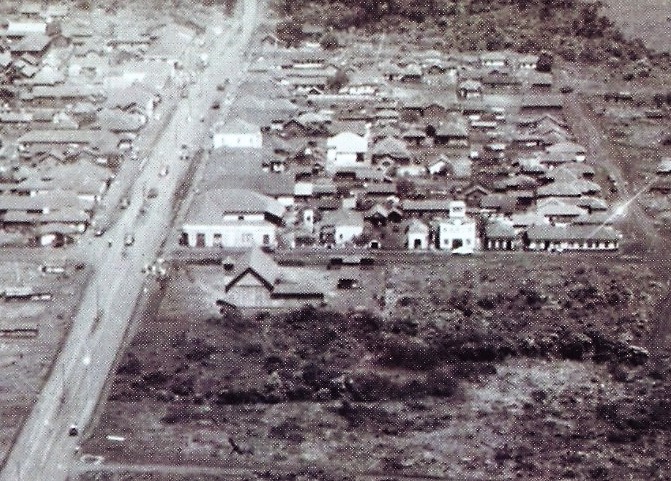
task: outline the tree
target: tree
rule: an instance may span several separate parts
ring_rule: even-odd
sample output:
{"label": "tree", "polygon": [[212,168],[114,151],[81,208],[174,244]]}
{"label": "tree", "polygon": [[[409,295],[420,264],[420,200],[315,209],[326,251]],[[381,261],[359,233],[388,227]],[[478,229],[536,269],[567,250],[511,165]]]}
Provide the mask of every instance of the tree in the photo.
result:
{"label": "tree", "polygon": [[320,40],[320,44],[323,49],[328,50],[333,50],[339,47],[339,42],[337,36],[332,32],[327,32]]}
{"label": "tree", "polygon": [[333,77],[327,81],[327,88],[332,91],[338,92],[340,89],[348,84],[349,80],[347,73],[343,69],[338,69]]}
{"label": "tree", "polygon": [[402,198],[407,198],[412,195],[415,191],[415,184],[410,179],[402,178],[397,181],[397,194]]}
{"label": "tree", "polygon": [[301,42],[303,38],[303,35],[301,27],[299,23],[294,21],[285,21],[279,23],[276,28],[276,32],[279,39],[286,43],[289,46],[298,46]]}
{"label": "tree", "polygon": [[552,72],[553,63],[554,59],[552,54],[546,51],[542,51],[539,56],[536,67],[536,70],[540,72]]}

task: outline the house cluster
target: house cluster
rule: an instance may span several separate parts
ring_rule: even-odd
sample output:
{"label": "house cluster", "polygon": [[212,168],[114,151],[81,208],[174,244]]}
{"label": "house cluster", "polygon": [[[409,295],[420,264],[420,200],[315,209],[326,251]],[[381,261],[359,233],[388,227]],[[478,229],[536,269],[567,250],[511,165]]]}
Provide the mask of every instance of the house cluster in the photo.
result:
{"label": "house cluster", "polygon": [[95,210],[119,166],[127,159],[133,158],[133,143],[148,121],[153,118],[163,90],[170,86],[178,86],[186,80],[179,60],[196,31],[166,21],[162,16],[141,23],[135,16],[121,12],[112,14],[96,8],[75,12],[71,3],[26,2],[17,6],[14,13],[0,21],[0,130],[2,134],[0,153],[0,232],[23,243],[42,245],[60,245],[74,240],[86,229]]}
{"label": "house cluster", "polygon": [[[261,54],[252,60],[249,73],[229,116],[214,125],[210,172],[182,229],[182,243],[195,247],[306,246],[386,248],[470,253],[476,250],[617,250],[621,236],[612,226],[613,218],[584,148],[577,143],[563,115],[563,94],[557,90],[551,73],[538,71],[539,57],[508,52],[491,52],[478,55],[449,55],[435,51],[388,51],[377,45],[360,44],[331,52],[314,48],[284,48],[276,37],[269,33],[261,38]],[[241,196],[240,188],[254,192]]]}

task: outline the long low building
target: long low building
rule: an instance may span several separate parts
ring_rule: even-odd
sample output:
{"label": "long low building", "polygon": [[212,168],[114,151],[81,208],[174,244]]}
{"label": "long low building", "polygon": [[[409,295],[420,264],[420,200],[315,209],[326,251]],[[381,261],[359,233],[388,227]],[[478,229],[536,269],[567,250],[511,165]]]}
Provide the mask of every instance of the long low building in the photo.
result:
{"label": "long low building", "polygon": [[565,226],[543,225],[534,225],[529,228],[524,235],[524,242],[526,249],[536,251],[597,250],[617,250],[622,236],[618,231],[611,227],[607,226],[572,225]]}
{"label": "long low building", "polygon": [[33,130],[26,133],[18,139],[19,150],[25,150],[37,146],[61,146],[65,145],[72,146],[97,148],[102,147],[119,147],[119,138],[108,131],[98,130],[52,129],[50,130]]}
{"label": "long low building", "polygon": [[275,199],[252,191],[239,189],[212,189],[196,196],[188,212],[183,226],[181,243],[193,247],[218,247],[235,248],[259,246],[275,247],[277,243],[277,229],[282,223],[285,207]]}

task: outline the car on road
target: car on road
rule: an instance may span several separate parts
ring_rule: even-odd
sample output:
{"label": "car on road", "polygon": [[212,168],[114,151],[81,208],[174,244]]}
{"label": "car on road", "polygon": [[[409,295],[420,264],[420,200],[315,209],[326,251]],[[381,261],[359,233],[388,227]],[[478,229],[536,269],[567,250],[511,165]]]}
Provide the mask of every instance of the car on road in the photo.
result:
{"label": "car on road", "polygon": [[134,243],[135,239],[133,234],[132,234],[129,233],[125,235],[124,240],[124,245],[127,246],[132,246]]}
{"label": "car on road", "polygon": [[230,82],[229,79],[224,79],[224,81],[223,82],[218,84],[216,88],[217,88],[217,90],[221,91],[225,90],[229,83]]}
{"label": "car on road", "polygon": [[215,110],[219,109],[221,104],[219,100],[216,100],[211,104],[211,108]]}
{"label": "car on road", "polygon": [[158,195],[158,190],[155,188],[153,187],[149,189],[147,193],[147,198],[152,199],[157,197]]}
{"label": "car on road", "polygon": [[103,227],[96,227],[93,233],[95,235],[93,236],[99,237],[103,235],[106,231],[107,230]]}
{"label": "car on road", "polygon": [[162,178],[163,177],[167,176],[169,172],[169,168],[168,165],[164,165],[160,171],[159,174]]}
{"label": "car on road", "polygon": [[119,206],[121,209],[125,209],[130,205],[130,201],[129,197],[125,196],[120,199]]}

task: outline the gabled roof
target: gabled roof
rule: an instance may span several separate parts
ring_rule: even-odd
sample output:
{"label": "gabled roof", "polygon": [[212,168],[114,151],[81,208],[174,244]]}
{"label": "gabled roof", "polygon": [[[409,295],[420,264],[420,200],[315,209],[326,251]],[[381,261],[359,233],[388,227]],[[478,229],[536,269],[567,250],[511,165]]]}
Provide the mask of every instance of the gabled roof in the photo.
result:
{"label": "gabled roof", "polygon": [[364,221],[362,213],[354,210],[342,208],[334,211],[324,213],[321,224],[323,226],[349,226],[364,227]]}
{"label": "gabled roof", "polygon": [[558,182],[553,182],[547,185],[538,188],[537,191],[538,196],[551,197],[579,197],[582,193],[580,188],[576,184],[575,182],[569,181],[560,181]]}
{"label": "gabled roof", "polygon": [[437,137],[443,137],[464,138],[468,137],[468,128],[465,119],[461,116],[453,117],[448,121],[440,123],[435,129],[435,133]]}
{"label": "gabled roof", "polygon": [[478,91],[482,90],[482,83],[479,81],[471,79],[470,79],[462,81],[459,85],[459,90],[472,91]]}
{"label": "gabled roof", "polygon": [[463,191],[463,195],[467,197],[473,193],[478,192],[483,193],[481,194],[486,195],[491,194],[491,191],[479,184],[475,184],[468,187]]}
{"label": "gabled roof", "polygon": [[13,52],[29,52],[38,53],[43,51],[51,42],[51,37],[44,34],[31,34],[25,36],[20,40],[11,44],[9,49]]}
{"label": "gabled roof", "polygon": [[54,143],[81,144],[85,144],[93,146],[99,146],[106,142],[118,143],[118,138],[108,131],[94,130],[59,130],[35,130],[27,132],[18,139],[18,144],[49,144]]}
{"label": "gabled roof", "polygon": [[279,279],[281,269],[269,255],[265,253],[259,248],[253,248],[245,253],[236,263],[234,271],[231,278],[226,285],[225,290],[228,291],[246,274],[250,272],[266,285],[271,291]]}
{"label": "gabled roof", "polygon": [[282,217],[285,211],[284,206],[272,198],[253,191],[241,189],[212,189],[199,194],[195,197],[186,217],[188,224],[216,224],[222,221],[225,214],[270,214],[278,218]]}
{"label": "gabled roof", "polygon": [[578,144],[574,142],[564,141],[565,142],[560,142],[547,147],[545,152],[552,153],[558,152],[565,153],[585,154],[586,150],[583,146]]}
{"label": "gabled roof", "polygon": [[608,204],[604,199],[592,196],[582,196],[578,198],[570,198],[563,200],[568,203],[569,203],[588,209],[593,212],[596,211],[606,211],[608,208]]}
{"label": "gabled roof", "polygon": [[401,137],[404,138],[411,139],[420,138],[424,138],[427,136],[424,130],[423,130],[417,126],[413,125],[403,132]]}
{"label": "gabled roof", "polygon": [[539,214],[550,217],[560,216],[563,217],[571,216],[576,217],[587,212],[578,206],[567,203],[555,198],[539,199],[536,210]]}
{"label": "gabled roof", "polygon": [[428,234],[430,229],[428,225],[418,219],[413,219],[409,221],[409,222],[406,228],[406,234]]}
{"label": "gabled roof", "polygon": [[295,180],[293,175],[286,173],[256,172],[252,174],[238,175],[234,174],[228,175],[226,180],[230,185],[234,185],[240,189],[246,189],[266,195],[274,198],[290,196],[294,196]]}
{"label": "gabled roof", "polygon": [[363,214],[364,219],[369,219],[377,217],[387,218],[389,214],[389,210],[385,207],[379,204],[375,204]]}
{"label": "gabled roof", "polygon": [[544,216],[534,212],[524,212],[522,213],[515,213],[510,216],[513,226],[516,227],[525,228],[534,225],[549,225],[549,220]]}
{"label": "gabled roof", "polygon": [[621,237],[620,233],[611,227],[606,226],[596,227],[584,225],[579,226],[573,225],[563,227],[559,226],[548,225],[546,226],[533,226],[528,229],[526,234],[529,239],[533,241],[554,241],[580,241],[587,240],[610,241],[618,241]]}
{"label": "gabled roof", "polygon": [[513,196],[505,194],[498,194],[494,193],[483,196],[480,201],[480,207],[484,209],[493,209],[504,212],[513,212],[517,204],[517,199]]}
{"label": "gabled roof", "polygon": [[485,238],[492,239],[515,239],[517,235],[516,234],[514,227],[511,222],[497,219],[489,221],[485,226],[484,232]]}
{"label": "gabled roof", "polygon": [[614,220],[614,216],[608,212],[605,211],[601,212],[586,213],[579,216],[571,222],[574,225],[589,225],[593,226],[608,225],[612,225]]}
{"label": "gabled roof", "polygon": [[522,98],[521,104],[521,108],[563,108],[563,99],[561,95],[555,94],[540,94],[538,95],[527,95]]}
{"label": "gabled roof", "polygon": [[327,139],[327,147],[334,147],[341,146],[343,143],[350,144],[364,148],[363,152],[367,151],[367,141],[364,137],[351,132],[341,132]]}
{"label": "gabled roof", "polygon": [[372,155],[377,157],[388,156],[393,158],[404,159],[410,158],[410,154],[404,141],[391,137],[385,137],[385,138],[377,142],[372,149]]}
{"label": "gabled roof", "polygon": [[216,132],[228,134],[260,134],[261,132],[260,127],[239,118],[235,118],[226,122],[218,122],[213,125],[212,130]]}
{"label": "gabled roof", "polygon": [[450,208],[451,200],[420,199],[418,200],[407,199],[402,201],[401,207],[403,211],[410,212],[449,212]]}

